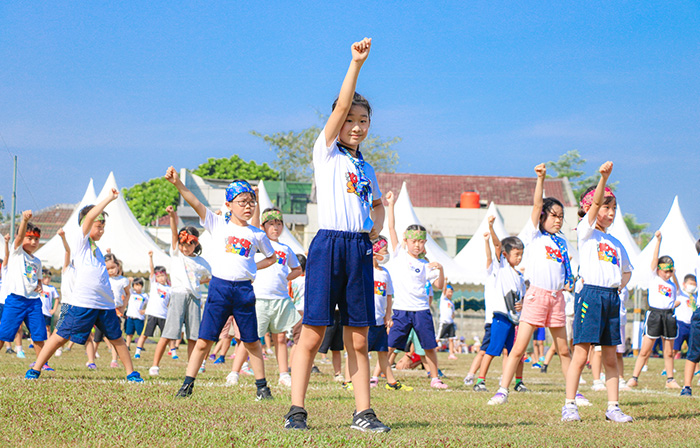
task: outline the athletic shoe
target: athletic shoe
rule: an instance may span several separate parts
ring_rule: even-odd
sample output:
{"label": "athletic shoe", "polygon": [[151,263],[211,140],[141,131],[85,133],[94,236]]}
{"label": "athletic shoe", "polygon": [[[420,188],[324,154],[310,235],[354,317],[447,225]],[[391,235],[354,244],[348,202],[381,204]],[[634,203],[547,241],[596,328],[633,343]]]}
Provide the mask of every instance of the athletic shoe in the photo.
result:
{"label": "athletic shoe", "polygon": [[140,359],[141,357],[140,353],[137,351],[134,355],[134,359]]}
{"label": "athletic shoe", "polygon": [[447,389],[448,387],[449,386],[442,382],[440,378],[433,378],[430,384],[431,388],[440,389]]}
{"label": "athletic shoe", "polygon": [[[225,362],[225,357],[223,356],[219,356],[214,362],[214,364],[224,364]],[[175,359],[174,357],[173,359]]]}
{"label": "athletic shoe", "polygon": [[86,363],[86,367],[90,370],[97,370],[97,367],[95,363],[88,363],[90,362]]}
{"label": "athletic shoe", "polygon": [[397,390],[412,391],[415,389],[412,387],[404,385],[398,380],[396,380],[396,383],[392,385],[388,383],[385,385],[385,389],[390,390]]}
{"label": "athletic shoe", "polygon": [[464,385],[469,386],[473,385],[474,383],[474,374],[470,373],[469,373],[465,376],[464,381]]}
{"label": "athletic shoe", "polygon": [[514,390],[517,392],[529,392],[529,391],[526,387],[522,381],[519,382],[515,384]]}
{"label": "athletic shoe", "polygon": [[157,366],[151,366],[153,367],[149,368],[149,375],[152,376],[159,376],[159,367]]}
{"label": "athletic shoe", "polygon": [[288,373],[282,373],[279,378],[278,383],[279,384],[286,387],[291,387],[292,383],[292,379],[290,374]]}
{"label": "athletic shoe", "polygon": [[542,367],[542,365],[538,363],[533,363],[535,364],[532,364],[531,368],[536,369],[541,369]]}
{"label": "athletic shoe", "polygon": [[[97,352],[95,352],[95,358],[98,359],[101,357],[99,353]],[[140,359],[140,354],[139,357]]]}
{"label": "athletic shoe", "polygon": [[351,429],[356,429],[365,432],[389,432],[390,428],[383,424],[376,416],[376,415],[371,408],[359,413],[354,413]]}
{"label": "athletic shoe", "polygon": [[592,406],[592,405],[588,399],[582,394],[581,393],[577,393],[575,397],[575,402],[577,407],[583,407]]}
{"label": "athletic shoe", "polygon": [[63,349],[64,352],[70,352],[71,350],[72,349],[68,347],[68,348]]}
{"label": "athletic shoe", "polygon": [[341,388],[348,390],[353,391],[354,389],[352,382],[343,382],[341,386],[343,387]]}
{"label": "athletic shoe", "polygon": [[49,363],[45,363],[42,367],[42,371],[54,372],[56,370],[52,368],[47,364]]}
{"label": "athletic shoe", "polygon": [[458,357],[453,354],[450,354],[448,357],[449,360],[456,360],[457,358]]}
{"label": "athletic shoe", "polygon": [[579,384],[585,384],[587,383],[585,379],[582,377],[580,377],[579,380]]}
{"label": "athletic shoe", "polygon": [[591,385],[591,390],[594,391],[599,392],[597,391],[602,391],[606,390],[606,386],[602,380],[594,380],[592,387]]}
{"label": "athletic shoe", "polygon": [[254,375],[254,373],[252,369],[246,361],[242,366],[241,369],[240,373],[242,373],[250,376]]}
{"label": "athletic shoe", "polygon": [[183,384],[179,390],[176,395],[176,398],[187,398],[191,396],[193,392],[193,390],[194,382],[188,384],[187,385]]}
{"label": "athletic shoe", "polygon": [[118,368],[119,366],[119,364],[117,360],[114,360],[110,362],[110,367],[113,368]]}
{"label": "athletic shoe", "polygon": [[60,357],[62,354],[62,348],[59,347],[56,351],[55,354],[56,357]]}
{"label": "athletic shoe", "polygon": [[523,361],[524,363],[528,363],[532,362],[532,361],[530,357],[524,357]]}
{"label": "athletic shoe", "polygon": [[670,379],[672,380],[667,380],[665,387],[667,389],[681,389],[680,385],[677,383],[675,379]]}
{"label": "athletic shoe", "polygon": [[688,396],[688,397],[692,396],[692,391],[691,387],[687,386],[684,386],[680,393],[680,396]]}
{"label": "athletic shoe", "polygon": [[476,392],[488,392],[488,390],[485,384],[485,382],[481,381],[483,382],[478,382],[473,386],[473,390]]}
{"label": "athletic shoe", "polygon": [[626,381],[622,378],[619,379],[618,390],[621,391],[629,391],[631,390],[627,385]]}
{"label": "athletic shoe", "polygon": [[379,382],[378,378],[374,377],[373,376],[370,380],[370,388],[375,388],[377,387]]}
{"label": "athletic shoe", "polygon": [[39,378],[41,372],[33,369],[29,369],[26,373],[25,375],[25,379],[33,380]]}
{"label": "athletic shoe", "polygon": [[179,359],[179,355],[178,357],[176,350],[174,353],[173,351],[172,358],[173,360],[177,360]]}
{"label": "athletic shoe", "polygon": [[343,383],[345,382],[345,378],[344,378],[343,374],[339,373],[334,375],[334,381],[338,382]]}
{"label": "athletic shoe", "polygon": [[623,413],[617,405],[613,407],[609,407],[606,411],[606,420],[611,421],[618,423],[625,423],[634,421],[632,417]]}
{"label": "athletic shoe", "polygon": [[215,361],[216,359],[216,355],[214,354],[210,354],[208,358],[211,361]]}
{"label": "athletic shoe", "polygon": [[167,354],[169,355],[167,356],[172,356],[173,352],[173,350],[171,349],[169,349]]}
{"label": "athletic shoe", "polygon": [[627,381],[626,386],[629,388],[636,387],[638,386],[638,382],[635,378],[631,378]]}
{"label": "athletic shoe", "polygon": [[642,372],[646,372],[648,370],[648,366],[647,365],[643,366],[642,371]]}
{"label": "athletic shoe", "polygon": [[540,368],[541,373],[545,374],[547,373],[548,365],[544,364],[543,366],[542,364],[541,370]]}
{"label": "athletic shoe", "polygon": [[661,372],[661,376],[667,376],[667,372],[665,369]]}
{"label": "athletic shoe", "polygon": [[270,388],[268,386],[264,386],[259,388],[258,388],[256,392],[256,401],[266,400],[270,400],[273,399]]}
{"label": "athletic shoe", "polygon": [[229,385],[233,386],[238,384],[240,377],[239,373],[237,372],[230,372],[226,378],[226,384]]}
{"label": "athletic shoe", "polygon": [[304,409],[299,407],[293,406],[290,410],[285,416],[284,429],[307,430],[308,429],[307,422],[307,413]]}
{"label": "athletic shoe", "polygon": [[539,362],[543,362],[545,361],[545,357],[543,356],[542,355],[539,359]]}
{"label": "athletic shoe", "polygon": [[139,372],[135,371],[131,372],[128,376],[127,374],[126,380],[127,382],[136,383],[143,383],[144,381],[141,377]]}
{"label": "athletic shoe", "polygon": [[26,355],[24,351],[21,350],[16,352],[16,357],[21,359],[25,359],[26,357]]}
{"label": "athletic shoe", "polygon": [[315,365],[313,367],[312,365],[311,373],[319,374],[322,373],[319,368]]}
{"label": "athletic shoe", "polygon": [[[694,373],[694,377],[696,375],[699,375],[700,374],[700,370],[698,370]],[[10,348],[9,350],[11,350]]]}
{"label": "athletic shoe", "polygon": [[15,354],[16,352],[11,348],[7,348],[5,352],[7,354]]}
{"label": "athletic shoe", "polygon": [[501,392],[497,392],[488,402],[487,404],[490,405],[499,405],[506,404],[507,402],[507,398],[508,398],[507,394]]}
{"label": "athletic shoe", "polygon": [[31,349],[35,348],[34,347],[34,345],[33,344],[29,344],[28,348]]}
{"label": "athletic shoe", "polygon": [[575,404],[566,404],[562,409],[562,415],[561,422],[577,421],[581,420],[579,415],[578,408]]}

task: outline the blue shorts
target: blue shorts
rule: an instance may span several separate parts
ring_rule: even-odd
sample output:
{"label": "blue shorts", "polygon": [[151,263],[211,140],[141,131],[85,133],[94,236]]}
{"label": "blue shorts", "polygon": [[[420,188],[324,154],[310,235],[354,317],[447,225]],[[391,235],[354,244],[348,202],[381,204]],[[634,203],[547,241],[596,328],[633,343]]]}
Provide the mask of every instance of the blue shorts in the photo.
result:
{"label": "blue shorts", "polygon": [[700,307],[692,314],[691,321],[688,342],[687,360],[696,363],[700,362]]}
{"label": "blue shorts", "polygon": [[303,324],[314,326],[329,326],[333,324],[333,316],[337,304],[341,314],[341,322],[342,326],[367,327],[375,324],[374,305],[374,283],[372,246],[368,234],[329,230],[320,230],[310,244],[306,268],[306,281]]}
{"label": "blue shorts", "polygon": [[46,327],[50,327],[52,322],[52,316],[48,316],[44,315],[45,325]]}
{"label": "blue shorts", "polygon": [[30,299],[14,294],[9,294],[6,299],[2,319],[0,322],[0,340],[5,341],[13,341],[22,323],[25,323],[33,341],[45,341],[47,338],[47,334],[45,322],[43,314],[41,310],[42,306],[40,299]]}
{"label": "blue shorts", "polygon": [[199,331],[198,338],[210,341],[217,341],[229,316],[233,315],[240,332],[240,338],[242,342],[252,343],[259,341],[255,305],[255,296],[251,281],[227,281],[213,276],[209,284],[208,298],[205,304]]}
{"label": "blue shorts", "polygon": [[480,347],[480,351],[486,351],[490,342],[491,338],[491,331],[492,323],[488,323],[484,325],[484,336]]}
{"label": "blue shorts", "polygon": [[124,326],[124,333],[127,335],[132,335],[136,334],[140,336],[143,332],[144,326],[144,320],[128,317],[127,316]]}
{"label": "blue shorts", "polygon": [[88,308],[71,305],[64,314],[63,309],[57,327],[57,334],[64,339],[68,339],[78,344],[85,345],[94,325],[106,336],[107,340],[116,340],[121,338],[122,334],[120,326],[120,321],[114,308],[108,310]]}
{"label": "blue shorts", "polygon": [[368,333],[368,352],[388,352],[388,337],[387,330],[385,325],[381,325],[379,326],[370,326]]}
{"label": "blue shorts", "polygon": [[4,303],[0,303],[0,321],[2,320],[2,316],[4,308]]}
{"label": "blue shorts", "polygon": [[423,350],[428,350],[435,349],[437,345],[433,320],[430,310],[413,311],[394,310],[392,318],[393,323],[388,336],[388,346],[404,351],[412,328],[416,333]]}
{"label": "blue shorts", "polygon": [[576,294],[573,328],[574,337],[573,344],[588,343],[604,346],[616,346],[621,343],[619,310],[620,300],[617,288],[609,288],[585,284],[580,293]]}
{"label": "blue shorts", "polygon": [[535,330],[534,335],[533,337],[534,341],[544,341],[546,337],[545,333],[545,329],[544,327],[540,327]]}
{"label": "blue shorts", "polygon": [[486,354],[494,357],[501,356],[504,347],[510,354],[515,338],[515,324],[506,316],[498,313],[494,313],[491,329],[490,340],[489,344],[485,351]]}
{"label": "blue shorts", "polygon": [[691,325],[677,320],[678,335],[674,342],[674,350],[681,351],[683,342],[687,342],[689,344],[690,329]]}

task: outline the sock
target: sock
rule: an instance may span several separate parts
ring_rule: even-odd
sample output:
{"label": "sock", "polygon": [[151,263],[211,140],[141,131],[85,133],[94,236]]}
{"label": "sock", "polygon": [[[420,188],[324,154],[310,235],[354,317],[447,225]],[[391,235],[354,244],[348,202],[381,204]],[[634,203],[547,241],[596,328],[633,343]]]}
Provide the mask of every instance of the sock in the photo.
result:
{"label": "sock", "polygon": [[24,351],[22,349],[22,346],[17,346],[16,345],[15,350],[17,353]]}
{"label": "sock", "polygon": [[518,384],[522,382],[522,377],[516,377],[515,382],[516,387]]}
{"label": "sock", "polygon": [[575,405],[575,399],[568,399],[568,397],[565,401],[565,405],[569,405],[571,404]]}
{"label": "sock", "polygon": [[607,407],[609,411],[612,407],[613,408],[619,407],[619,402],[615,401],[608,401],[608,403]]}
{"label": "sock", "polygon": [[378,382],[379,378],[378,380],[378,377],[372,376],[370,380],[372,382]]}
{"label": "sock", "polygon": [[261,378],[263,379],[256,379],[255,382],[256,387],[259,389],[267,386],[267,382],[265,378]]}
{"label": "sock", "polygon": [[674,381],[674,377],[668,377],[667,379],[667,383],[669,383],[673,381]]}
{"label": "sock", "polygon": [[508,391],[509,392],[507,388],[499,387],[498,391],[496,392],[501,393],[507,395],[508,395]]}
{"label": "sock", "polygon": [[143,349],[142,347],[138,347],[137,345],[137,353],[138,353],[140,354]]}
{"label": "sock", "polygon": [[195,381],[195,378],[190,376],[186,376],[184,381],[183,386],[185,386],[191,384]]}
{"label": "sock", "polygon": [[477,380],[477,384],[480,383],[486,382],[485,381],[485,377],[479,377]]}

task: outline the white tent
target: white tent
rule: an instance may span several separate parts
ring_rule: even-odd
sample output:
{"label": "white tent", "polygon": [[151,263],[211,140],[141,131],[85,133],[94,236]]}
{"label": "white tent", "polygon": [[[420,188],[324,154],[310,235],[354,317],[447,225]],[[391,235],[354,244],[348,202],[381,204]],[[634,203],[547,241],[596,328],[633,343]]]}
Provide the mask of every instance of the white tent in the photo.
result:
{"label": "white tent", "polygon": [[[489,232],[488,220],[490,216],[495,216],[494,226],[494,230],[499,239],[502,239],[509,236],[496,205],[492,202],[489,206],[483,219],[473,236],[470,240],[455,257],[454,260],[462,269],[465,278],[465,282],[469,284],[484,285],[487,277],[486,270],[486,261],[484,233]],[[493,246],[491,243],[492,256],[495,256]]]}
{"label": "white tent", "polygon": [[[62,269],[64,262],[65,250],[60,236],[56,234],[43,246],[34,254],[42,261],[42,266],[54,269]],[[69,238],[72,235],[79,231],[78,219],[79,211],[84,207],[88,205],[94,204],[96,200],[96,196],[92,179],[91,178],[89,184],[81,200],[72,213],[63,228]]]}
{"label": "white tent", "polygon": [[[686,274],[693,273],[697,265],[698,254],[695,249],[695,240],[683,216],[676,196],[669,212],[660,229],[662,237],[659,255],[668,255],[673,258],[676,270],[676,275],[681,283]],[[632,259],[632,263],[635,269],[628,287],[646,288],[651,276],[650,267],[652,257],[656,242],[655,236],[636,258]]]}
{"label": "white tent", "polygon": [[[467,283],[464,270],[436,243],[428,233],[426,245],[426,252],[428,260],[440,263],[443,267],[445,275],[450,283],[455,284],[463,284]],[[407,189],[406,183],[404,182],[395,204],[396,231],[400,239],[407,226],[414,224],[420,224],[412,205]],[[380,233],[389,239],[389,234],[387,226],[388,220],[385,220],[385,226]]]}
{"label": "white tent", "polygon": [[[122,262],[124,271],[148,273],[149,269],[148,251],[153,251],[153,257],[154,265],[170,266],[169,257],[153,240],[133,215],[121,193],[118,198],[110,203],[105,209],[108,215],[104,235],[97,243],[104,254],[109,248]],[[114,189],[119,190],[113,173],[110,174],[95,202],[101,202]]]}
{"label": "white tent", "polygon": [[631,260],[635,260],[641,252],[624,221],[624,215],[618,203],[614,221],[608,230],[608,233],[620,241],[627,252]]}
{"label": "white tent", "polygon": [[[284,226],[284,229],[279,238],[280,242],[289,246],[293,250],[295,254],[304,254],[307,252],[286,226]],[[258,185],[258,193],[257,197],[258,203],[257,213],[262,214],[263,210],[274,206],[265,187],[264,181],[260,181]]]}

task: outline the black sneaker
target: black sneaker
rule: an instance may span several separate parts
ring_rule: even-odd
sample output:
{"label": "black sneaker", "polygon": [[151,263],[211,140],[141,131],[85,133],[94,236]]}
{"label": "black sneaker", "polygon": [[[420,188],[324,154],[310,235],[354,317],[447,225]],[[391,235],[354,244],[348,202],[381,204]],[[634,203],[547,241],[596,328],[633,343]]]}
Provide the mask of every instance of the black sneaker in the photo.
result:
{"label": "black sneaker", "polygon": [[546,374],[547,372],[548,365],[544,364],[541,368],[541,373],[542,373]]}
{"label": "black sneaker", "polygon": [[390,428],[383,424],[376,416],[373,410],[371,408],[353,415],[353,422],[350,429],[356,429],[365,432],[389,432]]}
{"label": "black sneaker", "polygon": [[319,368],[315,365],[313,367],[312,365],[311,373],[319,374],[322,373]]}
{"label": "black sneaker", "polygon": [[521,381],[515,385],[514,390],[517,392],[529,392],[529,391],[526,387],[522,381]]}
{"label": "black sneaker", "polygon": [[485,384],[485,382],[481,381],[482,382],[478,382],[473,386],[473,390],[476,392],[488,392],[488,390]]}
{"label": "black sneaker", "polygon": [[187,384],[183,384],[183,385],[177,393],[175,398],[187,398],[191,396],[193,392],[194,382]]}
{"label": "black sneaker", "polygon": [[266,400],[270,400],[273,399],[270,388],[268,386],[264,386],[259,388],[258,387],[256,394],[256,401]]}
{"label": "black sneaker", "polygon": [[307,411],[301,407],[293,406],[290,410],[285,416],[284,429],[307,430],[308,429],[307,422]]}
{"label": "black sneaker", "polygon": [[11,348],[7,348],[5,352],[7,354],[16,354],[16,352]]}

